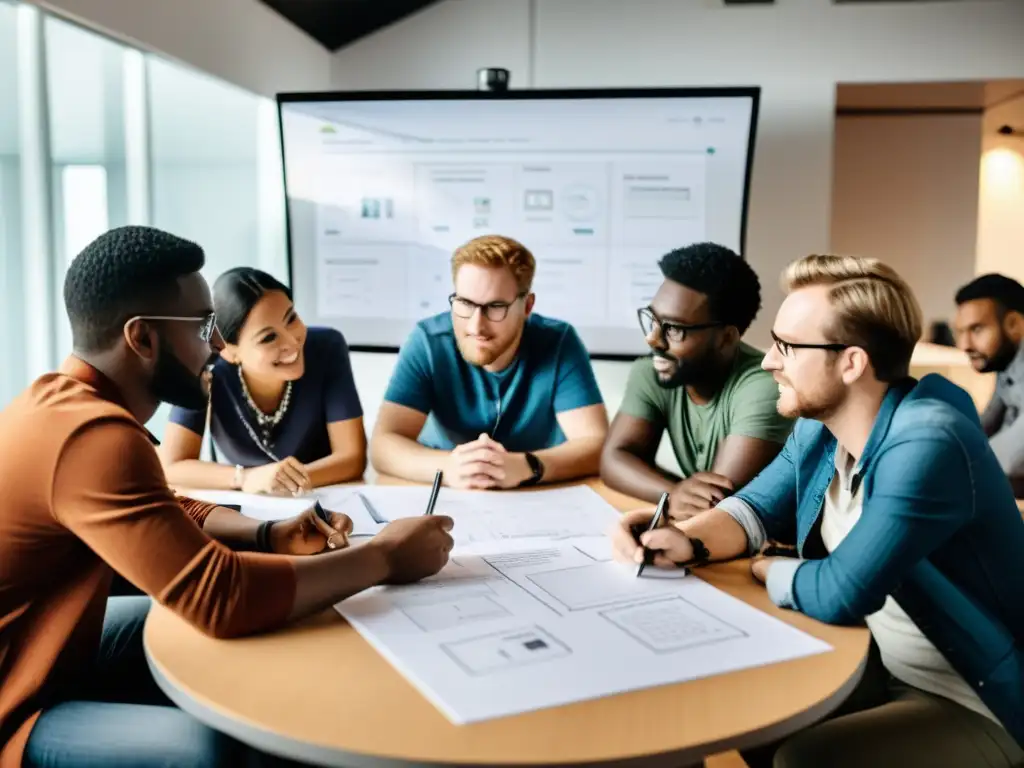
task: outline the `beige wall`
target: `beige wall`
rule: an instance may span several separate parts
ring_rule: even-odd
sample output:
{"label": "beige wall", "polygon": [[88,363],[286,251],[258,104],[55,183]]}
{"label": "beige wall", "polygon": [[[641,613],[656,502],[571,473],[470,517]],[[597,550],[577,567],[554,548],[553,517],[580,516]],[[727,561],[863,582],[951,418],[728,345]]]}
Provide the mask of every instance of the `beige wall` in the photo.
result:
{"label": "beige wall", "polygon": [[[1019,30],[1024,29],[1024,3],[1017,0],[977,0],[970,2],[843,5],[827,0],[779,0],[771,6],[727,6],[717,0],[447,0],[341,50],[334,58],[333,81],[338,88],[473,88],[476,68],[499,65],[512,70],[512,87],[587,87],[697,85],[761,85],[762,101],[755,157],[746,255],[762,277],[766,302],[749,338],[763,346],[782,296],[776,284],[783,266],[796,256],[830,247],[835,85],[840,82],[884,82],[982,80],[1024,76]],[[370,424],[394,361],[391,355],[360,355],[354,368]],[[602,391],[612,413],[617,409],[624,391],[627,365],[602,362],[595,366]]]}
{"label": "beige wall", "polygon": [[999,127],[1006,124],[1024,131],[1024,94],[1013,100],[988,110],[984,116],[977,246],[977,273],[1000,272],[1024,282],[1024,134],[1015,136],[1001,136],[996,132]]}
{"label": "beige wall", "polygon": [[982,139],[982,115],[842,116],[836,119],[832,198],[831,249],[835,252],[878,257],[888,262],[911,283],[921,303],[927,327],[932,320],[950,320],[955,290],[974,276],[978,217],[978,173]]}
{"label": "beige wall", "polygon": [[571,87],[759,84],[763,91],[753,176],[747,254],[766,284],[766,305],[753,331],[752,339],[761,344],[782,297],[776,285],[779,271],[795,256],[829,247],[835,88],[837,82],[888,82],[1006,78],[1024,75],[1019,32],[1024,26],[1024,4],[1016,0],[981,0],[946,3],[840,5],[828,0],[782,0],[770,6],[726,7],[716,0],[446,0],[341,50],[334,58],[333,83],[342,88],[472,88],[477,67],[504,66],[511,70],[513,87]]}

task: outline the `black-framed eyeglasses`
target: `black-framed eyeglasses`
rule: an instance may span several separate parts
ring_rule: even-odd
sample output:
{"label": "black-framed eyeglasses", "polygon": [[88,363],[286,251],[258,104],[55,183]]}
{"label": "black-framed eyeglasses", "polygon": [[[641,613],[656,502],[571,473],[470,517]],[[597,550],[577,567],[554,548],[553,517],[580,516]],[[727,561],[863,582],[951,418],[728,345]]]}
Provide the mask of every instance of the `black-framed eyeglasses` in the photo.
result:
{"label": "black-framed eyeglasses", "polygon": [[449,296],[449,302],[455,315],[464,319],[472,318],[477,309],[481,310],[485,318],[492,322],[501,322],[507,317],[510,307],[516,302],[524,298],[528,293],[520,292],[512,302],[495,301],[484,304],[477,303],[459,296],[454,293]]}
{"label": "black-framed eyeglasses", "polygon": [[637,314],[640,325],[645,337],[649,336],[657,328],[663,344],[683,342],[689,332],[724,326],[723,322],[714,322],[694,324],[685,324],[669,321],[663,321],[656,316],[650,306],[637,309]]}
{"label": "black-framed eyeglasses", "polygon": [[835,343],[799,343],[786,341],[778,337],[773,330],[771,336],[776,347],[783,357],[788,357],[793,349],[818,349],[837,352],[850,348],[851,345]]}
{"label": "black-framed eyeglasses", "polygon": [[200,339],[205,342],[210,342],[216,329],[216,313],[211,312],[207,315],[201,316],[173,316],[141,315],[130,318],[127,322],[131,322],[135,320],[155,320],[174,321],[195,322],[199,323],[199,330],[198,334]]}

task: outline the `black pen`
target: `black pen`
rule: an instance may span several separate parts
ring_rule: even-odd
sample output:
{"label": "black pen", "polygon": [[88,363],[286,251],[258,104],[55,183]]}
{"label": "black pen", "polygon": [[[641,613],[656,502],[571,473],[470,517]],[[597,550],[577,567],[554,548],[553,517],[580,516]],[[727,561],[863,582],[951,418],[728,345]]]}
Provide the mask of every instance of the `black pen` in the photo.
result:
{"label": "black pen", "polygon": [[317,517],[321,519],[325,523],[329,526],[331,525],[331,520],[328,514],[324,509],[320,503],[319,500],[315,500],[314,505],[314,511]]}
{"label": "black pen", "polygon": [[[662,518],[669,499],[669,492],[664,492],[661,497],[651,522],[647,530],[650,531],[658,527]],[[653,563],[654,552],[643,547],[643,560],[640,564],[635,577],[640,577],[646,565]]]}
{"label": "black pen", "polygon": [[433,515],[435,507],[442,481],[443,475],[442,471],[438,470],[435,475],[432,488],[425,514],[426,516]]}
{"label": "black pen", "polygon": [[343,532],[335,531],[332,525],[332,521],[330,516],[320,503],[319,500],[314,500],[314,513],[317,518],[323,522],[326,527],[320,531],[328,538],[328,544],[333,550],[337,546],[334,540],[334,536],[341,536],[344,543],[348,545],[348,536]]}

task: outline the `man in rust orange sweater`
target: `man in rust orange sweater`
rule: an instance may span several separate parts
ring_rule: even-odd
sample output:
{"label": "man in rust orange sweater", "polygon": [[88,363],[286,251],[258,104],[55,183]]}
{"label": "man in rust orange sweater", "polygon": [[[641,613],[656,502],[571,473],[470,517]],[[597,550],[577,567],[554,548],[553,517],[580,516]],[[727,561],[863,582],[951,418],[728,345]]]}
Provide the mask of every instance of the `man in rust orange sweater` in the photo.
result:
{"label": "man in rust orange sweater", "polygon": [[[153,683],[142,652],[141,631],[151,598],[107,598],[114,572],[202,630],[221,639],[268,630],[330,606],[375,583],[416,581],[442,569],[452,545],[450,517],[426,516],[394,522],[367,544],[350,548],[311,513],[269,525],[250,520],[230,510],[176,497],[168,488],[151,437],[143,426],[162,401],[189,408],[204,407],[203,370],[221,347],[208,287],[199,273],[205,258],[200,246],[152,228],[124,227],[102,235],[79,255],[67,271],[64,293],[75,349],[59,372],[42,376],[0,413],[0,767],[91,768],[95,766],[208,766],[235,763],[238,745],[174,708]],[[344,532],[351,521],[335,515],[334,528]]]}

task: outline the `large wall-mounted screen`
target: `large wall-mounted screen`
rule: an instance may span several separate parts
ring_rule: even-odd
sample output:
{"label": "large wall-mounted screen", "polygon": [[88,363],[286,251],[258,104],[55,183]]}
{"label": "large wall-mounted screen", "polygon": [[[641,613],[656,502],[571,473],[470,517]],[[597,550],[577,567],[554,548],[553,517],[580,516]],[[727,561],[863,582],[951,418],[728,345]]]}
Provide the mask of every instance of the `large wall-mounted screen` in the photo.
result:
{"label": "large wall-mounted screen", "polygon": [[573,322],[593,356],[634,355],[646,349],[637,324],[636,308],[646,305],[662,280],[656,260],[669,249],[707,239],[742,252],[759,92],[757,88],[610,91],[551,91],[287,94],[279,97],[288,209],[291,280],[297,308],[307,323],[339,327],[353,348],[396,349],[419,318],[449,309],[451,252],[478,234],[504,234],[522,241],[537,257],[535,312]]}

